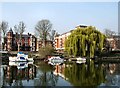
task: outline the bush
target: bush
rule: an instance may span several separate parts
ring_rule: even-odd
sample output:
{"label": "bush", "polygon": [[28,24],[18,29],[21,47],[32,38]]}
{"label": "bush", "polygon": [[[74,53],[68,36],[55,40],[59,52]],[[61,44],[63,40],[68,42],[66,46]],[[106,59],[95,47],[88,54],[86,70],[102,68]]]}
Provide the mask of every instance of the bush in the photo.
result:
{"label": "bush", "polygon": [[52,55],[54,52],[55,51],[53,47],[49,45],[44,46],[46,47],[42,47],[39,49],[39,53],[41,57],[41,58],[45,58],[49,55]]}

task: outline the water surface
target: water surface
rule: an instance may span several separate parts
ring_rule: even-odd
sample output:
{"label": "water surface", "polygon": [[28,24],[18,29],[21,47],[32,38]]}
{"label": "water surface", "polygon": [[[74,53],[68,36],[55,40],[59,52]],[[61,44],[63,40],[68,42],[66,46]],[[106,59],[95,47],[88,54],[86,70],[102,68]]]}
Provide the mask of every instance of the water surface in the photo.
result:
{"label": "water surface", "polygon": [[1,87],[12,86],[34,86],[53,86],[51,87],[60,86],[82,86],[80,87],[87,86],[93,86],[96,88],[108,86],[111,86],[120,87],[120,63],[99,63],[95,64],[94,61],[92,61],[88,63],[84,63],[68,62],[64,62],[63,64],[59,65],[51,65],[46,62],[40,61],[36,61],[38,62],[30,63],[12,63],[8,62],[1,65],[1,73],[0,78],[1,82],[0,84]]}

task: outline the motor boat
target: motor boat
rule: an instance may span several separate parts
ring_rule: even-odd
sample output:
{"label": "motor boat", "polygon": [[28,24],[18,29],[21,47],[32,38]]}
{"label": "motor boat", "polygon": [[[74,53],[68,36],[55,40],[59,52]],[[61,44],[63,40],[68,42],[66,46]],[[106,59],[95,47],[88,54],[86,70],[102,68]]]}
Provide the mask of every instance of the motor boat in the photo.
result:
{"label": "motor boat", "polygon": [[77,59],[76,57],[77,61],[86,61],[86,58],[84,58],[78,57]]}
{"label": "motor boat", "polygon": [[9,57],[9,61],[16,62],[21,62],[34,61],[33,58],[28,58],[28,55],[23,53],[24,52],[18,52],[17,57]]}
{"label": "motor boat", "polygon": [[78,60],[78,61],[75,62],[79,64],[86,63],[86,61],[85,60],[81,61]]}
{"label": "motor boat", "polygon": [[33,62],[9,62],[9,66],[17,66],[17,69],[22,69],[27,68],[29,64],[33,64]]}
{"label": "motor boat", "polygon": [[86,58],[77,57],[79,58],[75,58],[78,60],[75,62],[79,64],[86,63]]}
{"label": "motor boat", "polygon": [[59,57],[58,55],[57,57],[55,56],[52,57],[48,59],[48,64],[55,65],[57,65],[58,63],[58,65],[64,62],[64,59]]}

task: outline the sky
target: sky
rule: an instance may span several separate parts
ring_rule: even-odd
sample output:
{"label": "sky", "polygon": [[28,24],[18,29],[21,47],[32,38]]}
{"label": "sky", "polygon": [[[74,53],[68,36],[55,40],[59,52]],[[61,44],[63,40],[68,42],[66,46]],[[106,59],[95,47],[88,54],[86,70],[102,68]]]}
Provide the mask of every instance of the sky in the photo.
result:
{"label": "sky", "polygon": [[53,25],[52,29],[57,31],[60,34],[67,32],[75,28],[76,26],[81,25],[94,26],[99,30],[104,33],[104,29],[108,29],[118,32],[118,2],[2,2],[1,4],[0,2],[1,12],[0,10],[1,14],[2,20],[6,21],[9,23],[9,27],[14,27],[14,25],[16,25],[21,21],[23,21],[26,25],[26,29],[25,33],[29,33],[27,32],[34,34],[35,32],[35,26],[37,23],[39,21],[43,19],[48,19]]}

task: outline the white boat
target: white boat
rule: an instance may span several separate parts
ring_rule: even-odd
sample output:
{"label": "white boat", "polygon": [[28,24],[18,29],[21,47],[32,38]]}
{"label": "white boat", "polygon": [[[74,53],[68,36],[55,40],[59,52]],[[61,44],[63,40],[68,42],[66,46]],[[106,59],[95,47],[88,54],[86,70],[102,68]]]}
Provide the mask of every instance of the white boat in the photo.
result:
{"label": "white boat", "polygon": [[75,62],[79,64],[86,63],[86,61],[85,60],[81,61],[79,60]]}
{"label": "white boat", "polygon": [[9,61],[16,62],[23,62],[30,61],[34,61],[33,58],[28,58],[28,55],[23,53],[24,52],[18,52],[17,57],[9,57]]}
{"label": "white boat", "polygon": [[17,66],[18,69],[22,69],[27,68],[29,64],[33,64],[33,62],[9,62],[9,66]]}
{"label": "white boat", "polygon": [[76,57],[77,61],[86,61],[86,58],[84,58],[78,57],[77,59]]}
{"label": "white boat", "polygon": [[56,57],[54,56],[48,59],[48,64],[55,65],[57,65],[58,63],[58,65],[64,62],[64,59],[63,59],[58,56]]}

